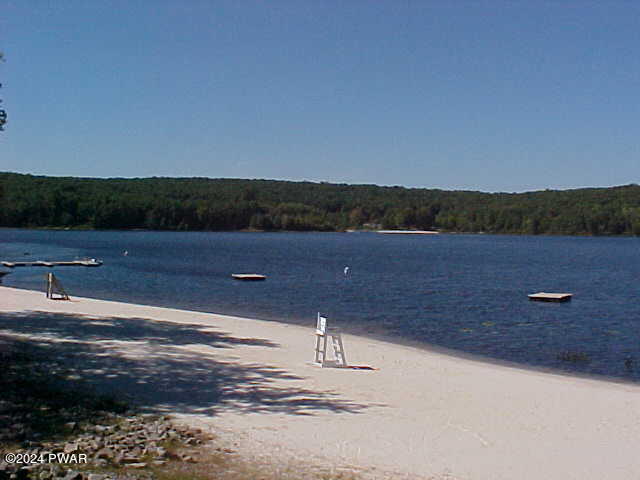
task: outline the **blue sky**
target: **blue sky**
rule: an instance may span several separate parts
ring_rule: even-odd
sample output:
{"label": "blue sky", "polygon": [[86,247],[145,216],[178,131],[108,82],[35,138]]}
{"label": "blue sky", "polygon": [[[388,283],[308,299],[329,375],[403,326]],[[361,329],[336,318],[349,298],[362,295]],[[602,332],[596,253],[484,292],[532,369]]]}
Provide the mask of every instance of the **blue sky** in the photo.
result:
{"label": "blue sky", "polygon": [[108,177],[187,176],[285,179],[491,191],[518,191],[616,185],[640,182],[640,3],[632,1],[346,1],[54,0],[0,0],[0,47],[7,59],[0,67],[1,95],[10,120],[0,139],[0,170],[49,175]]}

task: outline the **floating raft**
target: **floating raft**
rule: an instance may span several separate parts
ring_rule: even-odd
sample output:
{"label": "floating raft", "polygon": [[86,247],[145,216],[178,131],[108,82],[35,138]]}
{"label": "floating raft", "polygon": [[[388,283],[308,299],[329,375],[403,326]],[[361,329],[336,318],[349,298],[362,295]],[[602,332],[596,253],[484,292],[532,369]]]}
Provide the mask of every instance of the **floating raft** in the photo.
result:
{"label": "floating raft", "polygon": [[246,281],[261,281],[266,279],[266,275],[254,274],[232,274],[232,277],[237,280]]}
{"label": "floating raft", "polygon": [[95,259],[88,259],[86,260],[64,261],[44,261],[22,262],[14,262],[4,261],[0,262],[4,266],[9,268],[22,267],[37,267],[42,266],[46,267],[65,266],[82,266],[93,267],[102,265],[103,262]]}
{"label": "floating raft", "polygon": [[541,292],[537,293],[528,295],[529,299],[534,301],[557,302],[565,302],[571,300],[573,294],[567,293],[552,293]]}

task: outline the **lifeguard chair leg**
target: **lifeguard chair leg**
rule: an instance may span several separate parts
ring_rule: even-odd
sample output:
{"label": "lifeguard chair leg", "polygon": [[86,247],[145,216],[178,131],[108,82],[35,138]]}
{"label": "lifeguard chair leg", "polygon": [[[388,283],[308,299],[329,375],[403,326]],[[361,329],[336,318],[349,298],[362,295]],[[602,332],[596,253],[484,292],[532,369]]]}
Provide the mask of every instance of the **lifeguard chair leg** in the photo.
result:
{"label": "lifeguard chair leg", "polygon": [[345,367],[347,366],[346,358],[343,344],[341,334],[337,332],[337,334],[332,335],[332,345],[334,350],[334,354],[336,359],[339,364]]}

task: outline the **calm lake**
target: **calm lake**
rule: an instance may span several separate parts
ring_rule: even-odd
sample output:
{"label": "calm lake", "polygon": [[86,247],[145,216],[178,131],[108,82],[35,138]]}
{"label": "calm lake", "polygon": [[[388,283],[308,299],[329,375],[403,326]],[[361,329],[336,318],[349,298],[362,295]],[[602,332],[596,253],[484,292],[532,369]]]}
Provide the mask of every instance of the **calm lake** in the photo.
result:
{"label": "calm lake", "polygon": [[[538,367],[549,367],[575,373],[607,375],[626,380],[640,381],[640,238],[464,235],[383,235],[375,233],[262,233],[38,231],[2,229],[0,233],[0,260],[70,260],[80,257],[100,258],[105,264],[99,268],[61,267],[52,269],[71,295],[228,314],[314,326],[317,311],[325,312],[331,324],[359,333],[380,335]],[[3,279],[3,285],[44,291],[44,277],[49,268],[16,268]],[[541,291],[574,293],[573,301],[559,304],[528,301],[527,294]],[[231,279],[231,273],[259,273],[269,276],[265,282],[241,282]]]}

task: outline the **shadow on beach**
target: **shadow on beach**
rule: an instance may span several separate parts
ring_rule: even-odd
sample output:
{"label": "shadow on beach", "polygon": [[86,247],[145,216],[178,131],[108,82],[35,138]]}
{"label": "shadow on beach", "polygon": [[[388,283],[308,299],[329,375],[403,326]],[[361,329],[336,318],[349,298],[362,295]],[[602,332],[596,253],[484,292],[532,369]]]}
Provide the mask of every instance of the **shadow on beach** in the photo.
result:
{"label": "shadow on beach", "polygon": [[214,415],[228,409],[244,413],[257,412],[281,413],[293,415],[310,415],[322,411],[338,413],[359,413],[368,406],[340,398],[338,393],[327,391],[315,391],[299,387],[302,378],[270,365],[245,363],[230,355],[232,347],[240,345],[260,348],[277,349],[279,345],[263,338],[239,338],[203,325],[166,322],[138,318],[92,317],[80,315],[32,311],[0,314],[0,347],[4,350],[3,363],[11,360],[10,351],[20,350],[37,361],[39,367],[53,375],[62,375],[80,389],[88,386],[100,393],[111,395],[143,410],[177,413]]}

